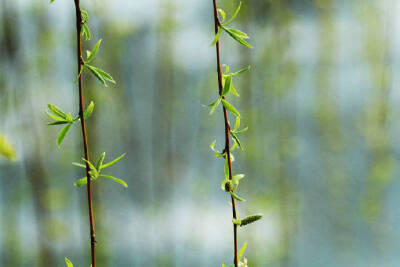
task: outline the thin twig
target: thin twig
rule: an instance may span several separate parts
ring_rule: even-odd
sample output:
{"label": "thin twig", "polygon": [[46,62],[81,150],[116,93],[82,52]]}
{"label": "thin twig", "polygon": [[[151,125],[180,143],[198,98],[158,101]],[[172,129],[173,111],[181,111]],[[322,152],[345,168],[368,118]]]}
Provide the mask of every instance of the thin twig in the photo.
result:
{"label": "thin twig", "polygon": [[[223,110],[225,125],[225,148],[224,150],[228,158],[229,174],[229,179],[232,180],[232,172],[231,161],[230,148],[229,135],[230,127],[226,108],[223,105]],[[222,81],[222,75],[220,58],[220,54],[219,41],[217,41],[216,44],[217,69],[218,77],[219,94],[221,97],[223,88]],[[234,263],[235,267],[238,267],[238,259],[237,254],[238,256],[237,241],[237,225],[233,223],[234,241]],[[218,10],[216,0],[213,0],[214,12],[215,34],[217,34],[220,23],[218,17]],[[236,211],[235,200],[231,195],[232,206],[233,218],[236,219]],[[225,99],[224,95],[222,98]]]}
{"label": "thin twig", "polygon": [[[84,151],[86,162],[87,191],[88,199],[88,205],[90,229],[91,251],[91,257],[92,267],[95,267],[95,242],[96,244],[95,235],[94,223],[92,203],[91,188],[91,183],[89,171],[90,169],[88,162],[89,162],[89,157],[87,137],[85,120],[84,115],[83,90],[83,83],[82,79],[83,73],[79,77],[79,114],[81,123]],[[77,40],[77,56],[78,70],[78,74],[81,73],[82,63],[83,65],[82,54],[81,33],[82,21],[80,5],[80,0],[74,0],[75,4],[76,12],[76,18]]]}

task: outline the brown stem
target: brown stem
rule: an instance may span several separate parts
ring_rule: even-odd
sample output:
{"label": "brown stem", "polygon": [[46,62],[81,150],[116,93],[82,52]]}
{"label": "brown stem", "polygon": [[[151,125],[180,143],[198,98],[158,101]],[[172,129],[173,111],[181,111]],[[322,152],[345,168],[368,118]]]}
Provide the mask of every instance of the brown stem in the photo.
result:
{"label": "brown stem", "polygon": [[95,234],[93,214],[90,176],[89,172],[90,168],[88,163],[89,161],[89,157],[87,137],[85,120],[84,115],[83,90],[83,85],[81,69],[83,66],[82,54],[81,33],[82,20],[81,13],[80,4],[80,0],[74,0],[75,3],[76,13],[77,43],[77,54],[78,74],[81,73],[79,77],[79,114],[81,123],[84,151],[86,162],[87,191],[88,199],[88,205],[90,229],[91,251],[91,257],[92,267],[95,267],[95,245],[96,241],[95,238]]}
{"label": "brown stem", "polygon": [[[223,105],[223,110],[225,126],[225,147],[224,151],[225,151],[228,158],[229,174],[229,179],[232,179],[232,172],[231,161],[229,135],[230,127],[226,108]],[[222,81],[222,75],[220,57],[219,41],[217,41],[216,44],[217,69],[218,77],[219,94],[221,97],[223,88]],[[237,254],[238,256],[237,250],[238,252],[237,245],[237,225],[233,223],[234,241],[234,263],[235,267],[238,267],[238,261]],[[218,31],[218,27],[220,27],[220,23],[218,17],[218,10],[216,0],[213,0],[214,11],[215,33],[216,35]],[[235,200],[231,195],[233,219],[236,219],[236,211]],[[224,96],[222,98],[226,99]]]}

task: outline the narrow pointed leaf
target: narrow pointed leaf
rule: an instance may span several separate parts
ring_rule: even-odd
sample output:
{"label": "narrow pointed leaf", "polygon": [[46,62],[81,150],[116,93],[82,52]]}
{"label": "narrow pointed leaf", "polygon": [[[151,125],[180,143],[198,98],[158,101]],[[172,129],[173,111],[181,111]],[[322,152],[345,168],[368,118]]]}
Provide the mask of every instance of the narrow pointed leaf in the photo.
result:
{"label": "narrow pointed leaf", "polygon": [[96,169],[99,170],[100,170],[105,157],[105,152],[103,152],[98,159],[96,165]]}
{"label": "narrow pointed leaf", "polygon": [[233,76],[236,76],[241,74],[249,70],[250,70],[251,66],[249,64],[249,66],[238,71],[230,74]]}
{"label": "narrow pointed leaf", "polygon": [[67,114],[54,105],[50,104],[48,104],[48,107],[53,114],[64,119],[66,119],[67,115]]}
{"label": "narrow pointed leaf", "polygon": [[60,125],[70,123],[67,121],[57,121],[53,122],[48,122],[47,125]]}
{"label": "narrow pointed leaf", "polygon": [[82,158],[82,160],[88,164],[90,169],[92,170],[96,170],[96,168],[91,162],[86,160],[87,159]]}
{"label": "narrow pointed leaf", "polygon": [[231,75],[227,75],[229,76],[225,77],[225,81],[222,93],[222,96],[224,96],[229,93],[229,92],[231,88],[232,77]]}
{"label": "narrow pointed leaf", "polygon": [[73,162],[72,163],[73,165],[78,167],[85,168],[86,168],[86,165],[81,163]]}
{"label": "narrow pointed leaf", "polygon": [[229,28],[223,27],[224,30],[235,40],[241,44],[250,48],[254,48],[242,38],[245,38],[243,37],[242,37],[233,31]]}
{"label": "narrow pointed leaf", "polygon": [[102,77],[98,71],[98,69],[90,65],[86,64],[83,66],[86,66],[99,81],[106,87],[107,87],[107,85],[105,79]]}
{"label": "narrow pointed leaf", "polygon": [[[65,258],[65,262],[67,266],[68,267],[73,267],[73,265],[71,261],[69,259]],[[50,1],[52,2],[55,0]]]}
{"label": "narrow pointed leaf", "polygon": [[123,154],[117,158],[112,161],[105,164],[100,167],[100,169],[103,169],[108,167],[116,163],[123,158],[126,154],[125,152],[124,154]]}
{"label": "narrow pointed leaf", "polygon": [[233,192],[230,192],[231,196],[235,199],[242,202],[246,201],[246,200],[240,197]]}
{"label": "narrow pointed leaf", "polygon": [[254,214],[256,215],[252,215],[245,218],[241,220],[241,225],[239,226],[245,226],[249,224],[253,223],[261,219],[264,216],[261,214]]}
{"label": "narrow pointed leaf", "polygon": [[248,129],[248,127],[246,127],[241,130],[235,132],[236,134],[240,134],[246,132]]}
{"label": "narrow pointed leaf", "polygon": [[82,37],[84,35],[86,39],[86,40],[90,40],[91,38],[91,33],[89,27],[88,28],[87,24],[83,24],[81,28],[81,33]]}
{"label": "narrow pointed leaf", "polygon": [[235,19],[239,12],[241,8],[242,2],[240,2],[239,5],[236,10],[233,16],[227,21],[222,25],[227,25],[233,21]]}
{"label": "narrow pointed leaf", "polygon": [[95,45],[91,52],[90,53],[87,59],[87,63],[90,63],[93,59],[97,53],[102,41],[102,39],[100,39]]}
{"label": "narrow pointed leaf", "polygon": [[112,76],[106,72],[101,69],[97,68],[97,70],[100,74],[100,76],[101,74],[104,80],[105,78],[105,80],[110,82],[114,84],[116,83]]}
{"label": "narrow pointed leaf", "polygon": [[219,40],[221,33],[221,27],[218,27],[218,29],[213,41],[212,40],[211,46],[215,45]]}
{"label": "narrow pointed leaf", "polygon": [[243,256],[245,251],[247,247],[247,241],[246,241],[241,248],[238,255],[238,260],[240,261]]}
{"label": "narrow pointed leaf", "polygon": [[218,11],[222,18],[222,22],[224,22],[226,18],[226,14],[224,10],[220,9],[218,9]]}
{"label": "narrow pointed leaf", "polygon": [[69,130],[72,124],[73,123],[70,123],[68,124],[64,127],[62,129],[59,134],[57,140],[57,144],[59,148]]}
{"label": "narrow pointed leaf", "polygon": [[240,126],[240,117],[236,117],[235,125],[233,131],[239,130],[238,129]]}
{"label": "narrow pointed leaf", "polygon": [[232,105],[224,99],[222,99],[222,103],[225,108],[230,112],[235,115],[239,117],[240,116],[239,112],[235,109],[233,105]]}
{"label": "narrow pointed leaf", "polygon": [[121,179],[113,177],[113,176],[101,174],[100,176],[110,179],[116,182],[121,184],[122,185],[126,188],[128,187],[128,186],[125,181],[124,181]]}
{"label": "narrow pointed leaf", "polygon": [[240,148],[241,149],[243,150],[240,139],[239,139],[235,133],[231,131],[230,133],[232,137],[238,145]]}
{"label": "narrow pointed leaf", "polygon": [[85,119],[89,117],[92,113],[94,108],[94,103],[92,100],[84,112],[84,117]]}

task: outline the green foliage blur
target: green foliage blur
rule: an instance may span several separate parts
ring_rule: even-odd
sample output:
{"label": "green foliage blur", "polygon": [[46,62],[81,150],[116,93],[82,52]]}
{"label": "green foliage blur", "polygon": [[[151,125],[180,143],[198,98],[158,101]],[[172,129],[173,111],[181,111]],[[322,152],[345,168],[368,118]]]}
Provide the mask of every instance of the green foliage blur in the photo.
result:
{"label": "green foliage blur", "polygon": [[[251,205],[240,205],[240,214],[263,213],[263,219],[251,226],[239,229],[239,245],[248,244],[245,255],[250,267],[308,267],[399,266],[400,228],[400,184],[397,178],[400,153],[399,88],[400,29],[397,13],[400,7],[396,0],[369,1],[305,0],[245,0],[239,14],[229,27],[248,33],[253,50],[231,41],[229,34],[221,33],[222,61],[235,71],[251,64],[251,71],[234,79],[240,95],[229,103],[242,113],[241,124],[250,129],[239,139],[244,152],[235,154],[234,173],[246,173],[246,182],[241,185],[241,193]],[[128,153],[113,171],[113,175],[124,178],[129,187],[111,186],[105,178],[94,182],[94,205],[96,220],[97,262],[103,266],[218,266],[232,258],[232,225],[228,194],[220,192],[224,166],[214,159],[208,145],[216,138],[215,149],[220,151],[224,139],[222,116],[212,116],[201,106],[218,99],[215,58],[212,1],[120,1],[82,0],[82,8],[90,11],[90,33],[83,49],[91,51],[99,38],[103,40],[95,63],[111,73],[116,82],[104,88],[90,72],[84,72],[85,99],[97,105],[87,124],[92,159],[104,152],[113,160],[123,151]],[[46,125],[48,118],[43,109],[48,102],[75,115],[78,111],[76,76],[75,15],[72,1],[54,1],[50,7],[48,1],[0,0],[0,220],[0,266],[62,266],[65,256],[76,266],[89,266],[89,245],[86,190],[73,186],[83,170],[70,164],[82,157],[79,127],[71,127],[62,142],[62,153],[56,148],[57,128]],[[222,0],[218,4],[229,14],[233,15],[240,1]]]}

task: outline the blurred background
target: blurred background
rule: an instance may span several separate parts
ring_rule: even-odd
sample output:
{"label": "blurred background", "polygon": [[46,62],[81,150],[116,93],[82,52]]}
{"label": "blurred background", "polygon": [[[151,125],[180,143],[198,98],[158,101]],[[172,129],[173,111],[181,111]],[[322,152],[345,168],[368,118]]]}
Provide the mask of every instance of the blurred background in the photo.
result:
{"label": "blurred background", "polygon": [[[223,36],[221,40],[223,63],[228,63],[233,71],[252,65],[251,71],[238,77],[235,85],[242,97],[231,99],[242,115],[242,123],[250,129],[241,139],[246,151],[235,151],[234,172],[247,174],[238,193],[248,201],[238,205],[241,217],[258,212],[264,213],[264,220],[239,230],[239,245],[249,240],[246,254],[250,266],[308,267],[353,266],[400,266],[400,180],[396,178],[400,156],[400,99],[400,2],[392,0],[244,0],[242,10],[233,26],[248,33],[254,49],[248,49]],[[203,106],[217,97],[217,86],[215,50],[210,44],[213,38],[212,1],[164,0],[110,1],[82,0],[82,8],[89,11],[92,40],[83,44],[89,50],[100,37],[103,42],[94,64],[111,73],[118,84],[105,88],[89,74],[84,77],[85,100],[96,102],[95,112],[88,122],[89,146],[92,159],[106,150],[106,162],[126,151],[127,156],[107,172],[128,181],[128,189],[108,180],[98,180],[94,185],[94,203],[98,266],[219,266],[223,262],[232,263],[232,230],[229,198],[220,188],[223,172],[223,161],[214,158],[208,146],[216,138],[219,150],[223,145],[223,116],[219,110],[211,117]],[[75,46],[75,14],[73,1],[57,0],[50,6],[47,0],[0,0],[0,155],[0,266],[64,266],[63,258],[67,257],[77,266],[89,266],[89,242],[86,189],[73,187],[74,181],[83,176],[83,170],[70,164],[82,156],[80,128],[75,124],[59,150],[56,141],[60,127],[46,125],[46,103],[52,103],[74,114],[78,112]],[[221,0],[218,5],[231,15],[238,4],[238,0]]]}

